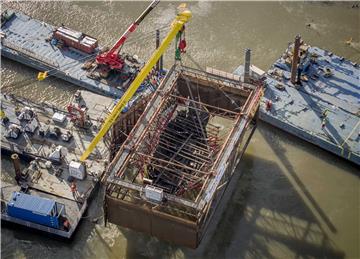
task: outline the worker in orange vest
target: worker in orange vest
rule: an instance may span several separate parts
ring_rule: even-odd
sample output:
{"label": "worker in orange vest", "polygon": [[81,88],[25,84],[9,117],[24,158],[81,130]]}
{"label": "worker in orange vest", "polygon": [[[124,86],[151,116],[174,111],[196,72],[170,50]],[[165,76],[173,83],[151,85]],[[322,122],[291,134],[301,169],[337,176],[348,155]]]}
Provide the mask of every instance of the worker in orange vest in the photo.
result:
{"label": "worker in orange vest", "polygon": [[77,199],[77,190],[76,183],[73,181],[71,184],[70,189],[71,187],[71,192],[72,192],[75,199]]}
{"label": "worker in orange vest", "polygon": [[68,219],[65,219],[64,223],[63,221],[63,226],[65,230],[65,231],[69,231],[70,227],[70,223]]}
{"label": "worker in orange vest", "polygon": [[266,111],[271,111],[272,107],[272,101],[271,100],[267,100],[266,103]]}

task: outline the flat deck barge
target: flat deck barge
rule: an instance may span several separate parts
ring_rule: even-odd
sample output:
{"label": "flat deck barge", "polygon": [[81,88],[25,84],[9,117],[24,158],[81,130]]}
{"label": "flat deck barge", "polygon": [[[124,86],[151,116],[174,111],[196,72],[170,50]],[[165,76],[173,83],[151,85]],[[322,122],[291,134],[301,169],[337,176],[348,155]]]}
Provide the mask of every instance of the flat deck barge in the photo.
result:
{"label": "flat deck barge", "polygon": [[[48,75],[57,77],[64,80],[91,91],[104,95],[120,99],[133,79],[144,63],[133,56],[128,58],[121,74],[112,74],[106,79],[99,77],[98,73],[94,72],[91,64],[95,64],[95,57],[101,51],[101,47],[98,47],[90,54],[70,46],[58,46],[52,39],[57,27],[48,24],[42,21],[34,19],[23,13],[11,10],[7,10],[2,14],[1,33],[1,56],[8,58],[41,71],[49,71]],[[135,100],[150,93],[153,89],[146,87],[150,81],[146,79],[133,98]],[[74,37],[79,34],[86,35],[79,32],[72,31],[65,27],[63,29],[75,35]],[[129,75],[124,79],[123,74]],[[84,69],[87,65],[89,68]]]}
{"label": "flat deck barge", "polygon": [[[360,66],[333,53],[301,42],[299,49],[299,62],[295,71],[296,82],[291,82],[291,71],[294,49],[294,44],[290,44],[284,53],[271,67],[266,73],[255,67],[251,72],[263,77],[265,81],[265,92],[260,105],[259,119],[348,160],[360,165]],[[240,66],[234,73],[244,76],[244,67]]]}
{"label": "flat deck barge", "polygon": [[[93,138],[106,115],[115,104],[111,98],[100,96],[84,90],[78,92],[72,103],[79,103],[82,110],[88,109],[84,117],[85,124],[79,125],[81,114],[75,114],[74,110],[56,108],[45,103],[38,104],[22,98],[4,95],[1,96],[2,109],[1,150],[7,152],[32,159],[29,166],[21,172],[15,170],[18,184],[2,183],[1,188],[1,195],[2,205],[1,219],[6,222],[11,222],[42,231],[65,238],[71,238],[87,208],[92,196],[98,187],[107,167],[111,150],[109,136],[100,142],[92,156],[82,164],[76,162]],[[31,200],[28,205],[20,204],[18,209],[25,209],[32,204],[31,209],[43,209],[45,203],[50,204],[54,202],[60,207],[64,206],[61,213],[62,223],[64,219],[68,220],[66,229],[61,225],[57,227],[52,227],[9,213],[9,206],[16,203],[15,193],[19,193],[22,198]],[[80,169],[84,165],[84,170]]]}

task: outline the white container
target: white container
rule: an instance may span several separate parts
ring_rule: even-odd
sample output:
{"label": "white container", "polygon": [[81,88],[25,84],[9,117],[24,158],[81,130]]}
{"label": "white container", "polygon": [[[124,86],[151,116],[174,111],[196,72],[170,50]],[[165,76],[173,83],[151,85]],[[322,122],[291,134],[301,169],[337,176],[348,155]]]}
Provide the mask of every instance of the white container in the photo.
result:
{"label": "white container", "polygon": [[86,174],[84,165],[82,163],[74,161],[71,161],[69,165],[69,175],[77,179],[83,180],[84,179]]}
{"label": "white container", "polygon": [[146,185],[145,190],[145,197],[150,200],[160,202],[162,201],[164,196],[163,189],[149,185]]}
{"label": "white container", "polygon": [[56,122],[63,123],[65,121],[66,117],[66,115],[61,113],[56,112],[56,113],[53,114],[52,119],[55,123]]}

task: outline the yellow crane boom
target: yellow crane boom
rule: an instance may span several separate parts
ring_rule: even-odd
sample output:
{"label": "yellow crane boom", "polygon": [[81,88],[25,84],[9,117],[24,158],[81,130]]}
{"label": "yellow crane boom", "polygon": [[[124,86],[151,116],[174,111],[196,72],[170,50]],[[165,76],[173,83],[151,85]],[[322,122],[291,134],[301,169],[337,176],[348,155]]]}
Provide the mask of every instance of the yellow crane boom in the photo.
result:
{"label": "yellow crane boom", "polygon": [[153,54],[145,65],[134,80],[122,97],[116,105],[113,110],[108,116],[102,126],[100,130],[80,158],[80,161],[85,161],[95,148],[98,143],[104,136],[110,128],[114,123],[126,105],[134,95],[138,88],[154,66],[166,50],[179,31],[183,28],[184,24],[188,22],[192,15],[189,10],[181,10],[177,15],[171,26],[171,30],[164,39],[159,47]]}

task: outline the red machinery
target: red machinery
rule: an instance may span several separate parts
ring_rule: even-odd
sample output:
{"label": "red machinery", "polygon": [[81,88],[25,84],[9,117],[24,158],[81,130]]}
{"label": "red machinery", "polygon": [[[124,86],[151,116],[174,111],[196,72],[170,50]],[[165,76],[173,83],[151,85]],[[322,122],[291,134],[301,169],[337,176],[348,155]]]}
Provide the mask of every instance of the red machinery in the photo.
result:
{"label": "red machinery", "polygon": [[74,98],[67,106],[68,115],[71,121],[76,125],[83,128],[86,128],[92,125],[89,117],[87,114],[87,108],[82,98],[81,93],[80,91],[77,91],[74,96]]}
{"label": "red machinery", "polygon": [[124,64],[124,61],[119,55],[120,48],[124,43],[128,37],[130,33],[131,33],[135,31],[137,27],[142,21],[155,7],[159,2],[159,0],[154,0],[146,9],[136,20],[124,33],[121,37],[114,45],[109,51],[99,54],[96,58],[96,62],[101,65],[105,65],[108,69],[114,69],[121,70]]}
{"label": "red machinery", "polygon": [[86,108],[82,108],[71,103],[67,106],[67,110],[69,114],[70,120],[71,121],[77,124],[78,126],[83,127],[85,126],[85,122]]}

